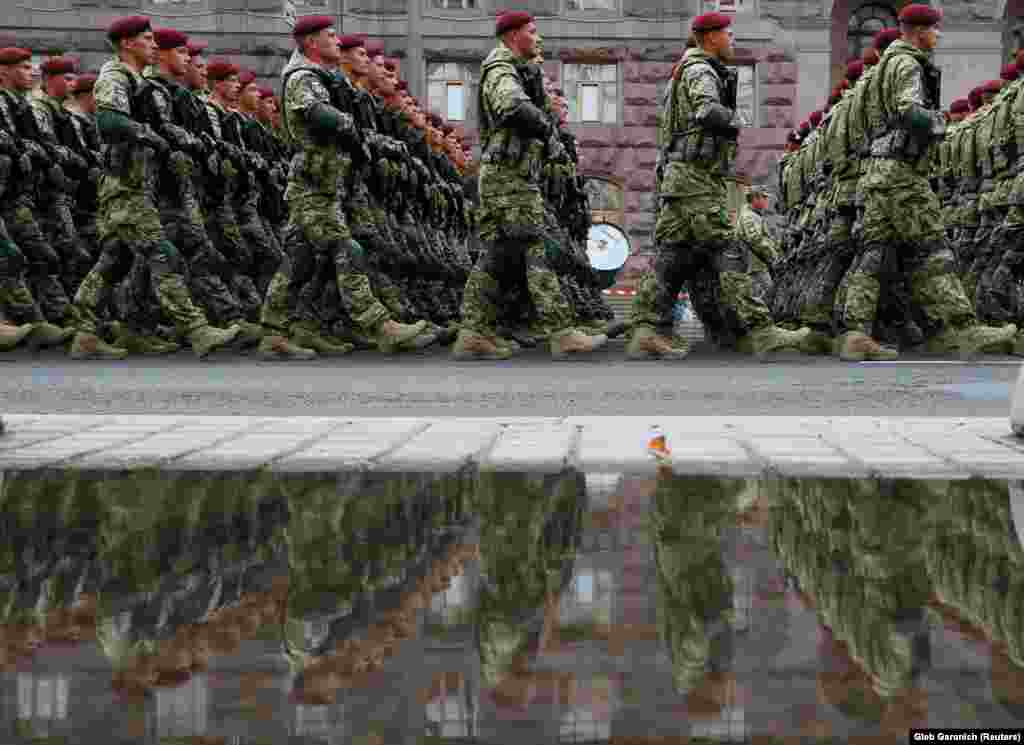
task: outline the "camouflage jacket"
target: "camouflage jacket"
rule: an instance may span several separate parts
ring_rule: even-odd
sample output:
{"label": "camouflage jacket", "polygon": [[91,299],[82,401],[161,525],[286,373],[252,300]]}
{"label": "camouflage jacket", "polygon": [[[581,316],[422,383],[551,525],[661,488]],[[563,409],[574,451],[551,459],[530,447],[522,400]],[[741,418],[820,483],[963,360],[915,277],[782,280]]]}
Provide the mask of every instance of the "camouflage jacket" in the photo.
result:
{"label": "camouflage jacket", "polygon": [[[152,147],[129,140],[129,142],[106,143],[105,179],[101,183],[99,199],[101,203],[121,195],[144,193],[152,196],[155,191],[157,171],[156,154]],[[122,114],[140,122],[135,106],[135,97],[144,80],[141,75],[119,59],[113,58],[102,66],[94,88],[97,112],[108,111]]]}
{"label": "camouflage jacket", "polygon": [[741,209],[736,228],[737,237],[744,241],[750,246],[752,254],[751,273],[762,272],[766,271],[780,259],[780,251],[777,243],[770,235],[765,225],[761,214],[748,205],[744,205]]}

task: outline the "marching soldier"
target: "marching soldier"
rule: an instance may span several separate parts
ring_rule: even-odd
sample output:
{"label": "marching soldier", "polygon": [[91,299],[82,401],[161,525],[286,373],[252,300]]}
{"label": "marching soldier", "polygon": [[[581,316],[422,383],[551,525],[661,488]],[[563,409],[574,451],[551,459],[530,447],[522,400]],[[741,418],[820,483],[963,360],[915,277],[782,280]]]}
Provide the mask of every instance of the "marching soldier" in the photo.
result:
{"label": "marching soldier", "polygon": [[[165,238],[156,202],[157,159],[171,152],[169,142],[140,121],[136,94],[144,84],[142,69],[157,62],[157,48],[148,18],[136,16],[118,19],[109,27],[108,36],[117,56],[104,64],[96,83],[97,123],[103,141],[107,144],[104,179],[101,184],[99,198],[102,251],[99,259],[79,288],[75,298],[76,335],[71,348],[72,358],[124,358],[128,350],[107,345],[96,334],[96,311],[102,295],[131,270],[133,260],[143,265],[140,277],[151,303],[153,299],[201,358],[234,340],[240,330],[237,326],[226,329],[211,327],[204,313],[196,307],[183,278],[185,267],[178,249]],[[126,317],[129,327],[137,319]]]}
{"label": "marching soldier", "polygon": [[682,285],[688,284],[700,319],[715,332],[732,335],[742,348],[763,360],[776,351],[797,349],[811,332],[806,328],[794,332],[775,327],[769,308],[753,292],[749,269],[749,253],[735,237],[727,216],[725,176],[732,170],[740,121],[735,110],[730,74],[724,64],[734,52],[729,16],[713,12],[694,19],[693,28],[699,47],[688,49],[665,93],[658,181],[661,205],[655,230],[658,251],[654,271],[642,278],[631,312],[634,327],[626,355],[634,359],[662,358],[679,360],[689,354],[687,344],[674,345],[672,337],[674,303]]}
{"label": "marching soldier", "polygon": [[513,350],[496,337],[497,301],[514,276],[525,269],[529,294],[537,310],[538,325],[549,338],[553,358],[562,359],[594,351],[608,342],[605,335],[587,336],[572,327],[572,313],[545,255],[544,207],[540,186],[540,168],[544,160],[562,160],[566,152],[546,111],[532,102],[520,69],[535,53],[540,36],[533,18],[526,12],[507,12],[497,16],[496,33],[501,43],[486,57],[481,70],[479,102],[483,163],[479,179],[480,199],[478,226],[483,251],[466,284],[461,312],[462,326],[452,354],[457,359],[507,359]]}
{"label": "marching soldier", "polygon": [[748,244],[752,253],[750,274],[752,279],[754,294],[766,302],[770,298],[773,290],[772,272],[780,257],[777,241],[772,237],[764,223],[763,216],[768,207],[768,193],[762,187],[754,187],[748,192],[746,205],[744,205],[737,221],[737,236]]}
{"label": "marching soldier", "polygon": [[81,179],[74,201],[74,218],[79,237],[95,262],[99,255],[98,229],[96,222],[97,202],[99,183],[102,176],[101,143],[95,121],[96,104],[93,92],[97,77],[93,74],[84,74],[77,77],[64,107],[71,115],[70,120],[79,144],[77,149],[86,158],[89,167],[85,178]]}

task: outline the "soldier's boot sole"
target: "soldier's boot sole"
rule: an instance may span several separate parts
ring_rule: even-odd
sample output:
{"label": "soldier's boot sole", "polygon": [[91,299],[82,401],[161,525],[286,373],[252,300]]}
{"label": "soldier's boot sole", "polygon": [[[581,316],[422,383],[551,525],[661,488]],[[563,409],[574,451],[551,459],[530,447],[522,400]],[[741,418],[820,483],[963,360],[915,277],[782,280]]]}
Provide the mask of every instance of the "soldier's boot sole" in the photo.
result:
{"label": "soldier's boot sole", "polygon": [[209,327],[205,332],[211,335],[206,338],[201,338],[195,342],[190,335],[189,340],[192,345],[193,352],[200,359],[205,359],[215,352],[227,348],[238,336],[242,329],[236,325],[223,330],[219,329],[213,329]]}
{"label": "soldier's boot sole", "polygon": [[[453,360],[462,361],[501,361],[509,359],[513,356],[511,349],[494,344],[486,337],[462,330],[452,349],[451,356]],[[476,346],[478,342],[478,337],[486,342],[486,345]]]}
{"label": "soldier's boot sole", "polygon": [[92,344],[86,334],[77,334],[72,342],[69,355],[72,359],[81,360],[121,360],[127,358],[129,354],[128,350],[121,348],[113,347],[97,339],[97,344]]}
{"label": "soldier's boot sole", "polygon": [[380,332],[377,337],[377,343],[380,351],[387,352],[400,351],[401,346],[406,344],[425,332],[427,328],[427,321],[421,320],[416,323],[409,325],[400,332],[392,336],[388,336]]}

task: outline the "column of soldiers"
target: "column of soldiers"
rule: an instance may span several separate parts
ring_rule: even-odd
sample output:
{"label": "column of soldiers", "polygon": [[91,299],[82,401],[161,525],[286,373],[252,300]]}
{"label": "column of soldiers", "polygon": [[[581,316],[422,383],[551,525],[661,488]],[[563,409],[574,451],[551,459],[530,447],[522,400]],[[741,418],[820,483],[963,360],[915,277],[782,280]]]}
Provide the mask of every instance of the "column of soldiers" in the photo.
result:
{"label": "column of soldiers", "polygon": [[834,337],[834,352],[844,360],[891,360],[907,349],[970,356],[986,353],[1024,355],[1021,292],[1024,263],[1019,237],[1024,227],[1014,203],[1024,181],[1017,183],[1022,161],[1018,158],[1016,122],[1024,120],[1017,65],[1006,65],[1001,79],[977,87],[968,100],[956,100],[946,115],[939,111],[940,77],[931,55],[940,35],[941,11],[913,4],[900,12],[900,28],[882,29],[860,59],[849,62],[845,79],[834,88],[827,103],[791,134],[779,170],[780,205],[784,216],[783,257],[772,269],[777,281],[771,294],[772,311],[782,325],[809,327],[825,337]]}

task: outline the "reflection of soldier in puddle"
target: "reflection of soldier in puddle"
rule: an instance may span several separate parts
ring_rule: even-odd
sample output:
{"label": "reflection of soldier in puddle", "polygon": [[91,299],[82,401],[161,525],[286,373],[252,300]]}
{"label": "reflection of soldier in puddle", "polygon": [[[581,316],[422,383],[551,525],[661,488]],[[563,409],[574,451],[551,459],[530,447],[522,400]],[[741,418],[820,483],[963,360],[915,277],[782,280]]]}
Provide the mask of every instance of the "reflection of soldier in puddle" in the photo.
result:
{"label": "reflection of soldier in puddle", "polygon": [[745,480],[675,475],[669,466],[659,466],[657,483],[652,504],[651,519],[657,577],[658,623],[672,663],[676,692],[685,694],[688,716],[692,719],[715,719],[734,697],[736,681],[732,671],[734,632],[733,583],[722,559],[722,531],[736,524],[740,497],[747,487]]}
{"label": "reflection of soldier in puddle", "polygon": [[820,695],[850,718],[880,723],[885,732],[905,729],[924,717],[924,693],[916,686],[921,672],[928,667],[930,658],[928,622],[924,609],[932,590],[924,566],[925,538],[923,524],[935,495],[929,481],[800,479],[784,481],[772,513],[773,547],[802,591],[810,596],[831,640],[825,650],[836,668],[818,674]]}
{"label": "reflection of soldier in puddle", "polygon": [[570,582],[580,539],[586,487],[583,475],[573,470],[547,476],[486,472],[480,474],[475,494],[475,509],[480,517],[481,588],[478,597],[475,624],[476,642],[481,661],[483,685],[490,689],[490,697],[500,705],[522,706],[526,703],[532,684],[538,676],[530,670],[530,663],[557,621],[560,594]]}

